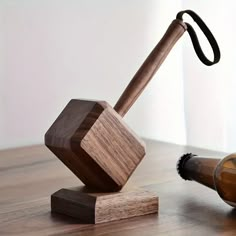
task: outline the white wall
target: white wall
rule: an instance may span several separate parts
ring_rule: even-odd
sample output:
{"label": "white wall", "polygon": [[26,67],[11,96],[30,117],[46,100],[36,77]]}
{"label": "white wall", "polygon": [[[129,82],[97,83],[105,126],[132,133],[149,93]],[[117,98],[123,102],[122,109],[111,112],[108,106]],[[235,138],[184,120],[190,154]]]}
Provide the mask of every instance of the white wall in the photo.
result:
{"label": "white wall", "polygon": [[[71,98],[81,98],[106,100],[113,106],[121,93],[143,61],[161,37],[176,14],[181,8],[181,1],[163,0],[159,1],[153,0],[146,1],[138,0],[116,1],[102,0],[97,1],[67,0],[20,0],[0,0],[0,7],[0,107],[0,148],[5,148],[42,143],[44,134],[48,128]],[[126,117],[127,123],[141,136],[178,143],[185,143],[185,125],[183,91],[181,42],[174,49],[158,73]]]}
{"label": "white wall", "polygon": [[[236,56],[235,45],[236,39],[235,26],[236,18],[235,11],[236,9],[234,1],[230,1],[210,0],[206,1],[202,0],[196,1],[193,0],[183,1],[183,8],[189,8],[193,9],[200,14],[215,36],[219,44],[221,51],[221,59],[219,63],[211,67],[207,67],[202,64],[195,55],[190,41],[188,38],[184,42],[184,80],[185,102],[186,126],[186,131],[187,142],[189,145],[196,146],[229,152],[235,152],[236,148],[236,96],[235,92],[236,84],[236,72],[235,68]],[[212,55],[209,45],[201,37],[201,41],[209,57]]]}

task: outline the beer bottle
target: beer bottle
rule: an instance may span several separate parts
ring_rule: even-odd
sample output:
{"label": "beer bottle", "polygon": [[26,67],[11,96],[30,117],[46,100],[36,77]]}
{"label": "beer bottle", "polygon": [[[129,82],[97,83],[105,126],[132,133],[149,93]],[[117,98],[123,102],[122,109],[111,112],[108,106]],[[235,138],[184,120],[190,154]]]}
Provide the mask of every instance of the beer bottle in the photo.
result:
{"label": "beer bottle", "polygon": [[191,153],[187,153],[182,156],[179,160],[177,164],[177,170],[179,174],[183,179],[188,180],[192,180],[204,185],[212,189],[217,191],[219,195],[225,202],[233,207],[236,207],[236,154],[232,154],[227,156],[223,159],[214,158],[210,158],[198,156]]}

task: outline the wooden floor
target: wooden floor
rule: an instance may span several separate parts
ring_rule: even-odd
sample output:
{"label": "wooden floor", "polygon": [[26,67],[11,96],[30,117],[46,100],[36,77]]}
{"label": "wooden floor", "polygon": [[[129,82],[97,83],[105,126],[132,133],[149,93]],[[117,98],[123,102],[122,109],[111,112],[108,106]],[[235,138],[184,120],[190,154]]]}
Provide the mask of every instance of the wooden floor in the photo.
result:
{"label": "wooden floor", "polygon": [[128,187],[136,186],[140,186],[153,191],[159,196],[160,206],[160,210],[159,215],[150,215],[109,223],[95,225],[81,224],[75,219],[55,214],[51,214],[50,209],[50,195],[59,189],[65,187],[70,187],[82,185],[80,181],[49,151],[43,146],[37,146],[0,151],[0,236],[11,235],[23,236],[32,235],[84,235],[116,236],[120,235],[124,236],[177,235],[185,236],[186,235],[236,235],[236,211],[221,200],[214,191],[196,183],[182,180],[177,174],[175,168],[176,162],[180,155],[187,152],[192,152],[197,154],[208,155],[224,156],[224,154],[211,151],[153,141],[148,140],[147,142],[147,155],[127,183]]}

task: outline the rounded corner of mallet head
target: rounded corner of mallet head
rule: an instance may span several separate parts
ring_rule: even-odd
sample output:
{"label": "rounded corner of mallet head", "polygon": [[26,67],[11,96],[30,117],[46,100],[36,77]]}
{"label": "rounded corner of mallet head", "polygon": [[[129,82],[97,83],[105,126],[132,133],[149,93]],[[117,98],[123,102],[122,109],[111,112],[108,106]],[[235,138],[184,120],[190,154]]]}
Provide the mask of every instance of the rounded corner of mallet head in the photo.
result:
{"label": "rounded corner of mallet head", "polygon": [[49,129],[45,135],[45,144],[72,172],[86,185],[104,191],[118,191],[123,187],[139,163],[145,155],[145,147],[144,143],[125,123],[122,118],[108,103],[101,101],[92,101],[72,99],[67,105]]}

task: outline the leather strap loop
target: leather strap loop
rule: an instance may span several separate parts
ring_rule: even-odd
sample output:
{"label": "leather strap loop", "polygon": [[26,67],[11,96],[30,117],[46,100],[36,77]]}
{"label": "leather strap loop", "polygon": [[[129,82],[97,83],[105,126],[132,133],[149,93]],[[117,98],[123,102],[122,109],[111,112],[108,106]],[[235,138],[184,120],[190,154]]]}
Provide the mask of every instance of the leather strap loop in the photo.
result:
{"label": "leather strap loop", "polygon": [[198,57],[205,65],[210,66],[216,64],[220,59],[220,50],[218,45],[213,35],[202,19],[194,12],[190,10],[186,10],[178,13],[176,17],[177,19],[182,20],[183,14],[187,14],[190,15],[197,24],[204,34],[208,40],[212,48],[214,54],[214,58],[213,61],[211,61],[207,58],[203,52],[201,47],[196,33],[193,28],[190,24],[185,22],[185,23],[187,26],[187,30],[189,34],[193,44],[193,46]]}

